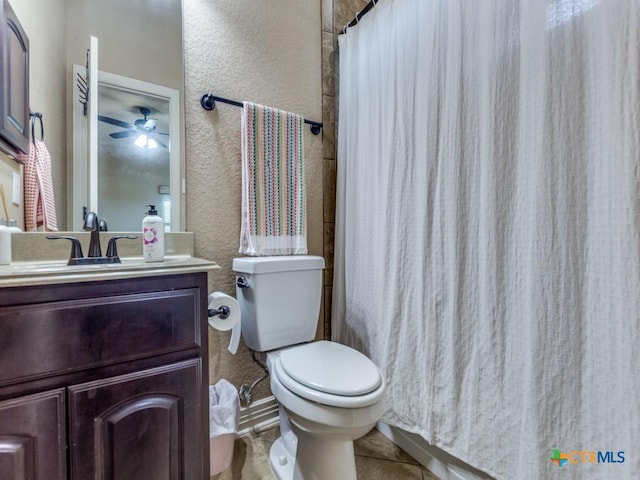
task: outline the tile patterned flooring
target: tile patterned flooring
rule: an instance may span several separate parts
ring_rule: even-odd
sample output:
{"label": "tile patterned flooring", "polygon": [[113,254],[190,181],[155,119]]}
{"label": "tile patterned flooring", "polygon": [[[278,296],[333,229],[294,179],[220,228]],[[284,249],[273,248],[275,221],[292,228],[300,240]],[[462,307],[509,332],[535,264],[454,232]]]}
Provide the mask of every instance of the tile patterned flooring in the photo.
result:
{"label": "tile patterned flooring", "polygon": [[[359,480],[439,480],[432,473],[420,465],[410,456],[394,444],[375,429],[364,437],[355,442],[356,464]],[[270,446],[278,436],[279,432],[278,426],[257,434],[252,434],[235,440],[233,463],[228,469],[221,473],[212,477],[211,480],[271,480],[275,478],[271,472],[268,456]]]}

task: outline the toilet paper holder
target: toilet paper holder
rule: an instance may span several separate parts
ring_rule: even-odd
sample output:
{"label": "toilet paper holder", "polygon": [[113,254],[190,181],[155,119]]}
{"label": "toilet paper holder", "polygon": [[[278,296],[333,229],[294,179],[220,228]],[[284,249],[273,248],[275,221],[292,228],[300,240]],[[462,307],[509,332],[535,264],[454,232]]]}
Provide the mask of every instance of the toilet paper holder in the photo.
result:
{"label": "toilet paper holder", "polygon": [[235,298],[221,292],[217,291],[209,294],[208,299],[207,312],[208,318],[207,322],[210,328],[223,332],[231,330],[231,336],[228,351],[233,354],[237,353],[241,336],[241,317],[240,306]]}
{"label": "toilet paper holder", "polygon": [[230,309],[227,305],[222,305],[218,308],[216,308],[208,309],[208,317],[220,316],[219,317],[224,320],[229,317],[230,313]]}

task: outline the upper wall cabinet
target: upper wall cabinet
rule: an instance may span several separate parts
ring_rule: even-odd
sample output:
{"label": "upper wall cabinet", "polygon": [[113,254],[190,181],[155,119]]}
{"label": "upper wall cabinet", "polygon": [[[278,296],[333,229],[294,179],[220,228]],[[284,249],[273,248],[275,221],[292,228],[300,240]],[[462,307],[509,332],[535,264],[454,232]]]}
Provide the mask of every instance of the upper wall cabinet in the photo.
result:
{"label": "upper wall cabinet", "polygon": [[29,44],[28,39],[24,31],[7,0],[3,0],[0,4],[0,101],[0,149],[13,156],[20,152],[28,154],[29,144],[29,133],[28,128],[30,116],[29,103]]}

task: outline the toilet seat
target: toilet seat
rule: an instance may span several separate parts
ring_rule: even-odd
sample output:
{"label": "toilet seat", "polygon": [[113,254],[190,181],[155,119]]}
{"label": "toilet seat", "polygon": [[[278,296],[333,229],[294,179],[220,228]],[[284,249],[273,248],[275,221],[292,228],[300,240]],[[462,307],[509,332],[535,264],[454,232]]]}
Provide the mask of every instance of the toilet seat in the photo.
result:
{"label": "toilet seat", "polygon": [[384,380],[378,368],[365,356],[352,348],[333,342],[319,341],[283,350],[274,363],[274,373],[282,384],[289,390],[303,398],[325,405],[347,408],[357,408],[371,405],[379,401],[384,392]]}

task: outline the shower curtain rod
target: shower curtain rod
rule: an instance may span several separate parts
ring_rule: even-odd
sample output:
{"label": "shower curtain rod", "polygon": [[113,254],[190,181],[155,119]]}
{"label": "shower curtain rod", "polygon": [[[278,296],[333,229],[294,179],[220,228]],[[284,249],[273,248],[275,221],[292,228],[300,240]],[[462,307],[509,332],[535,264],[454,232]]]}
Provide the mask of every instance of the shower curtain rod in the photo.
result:
{"label": "shower curtain rod", "polygon": [[342,29],[341,34],[346,33],[347,29],[356,25],[369,11],[373,9],[373,7],[381,0],[370,0],[367,4],[361,11],[357,13],[355,17]]}
{"label": "shower curtain rod", "polygon": [[[243,103],[241,102],[224,98],[210,94],[204,94],[201,98],[200,102],[202,107],[206,110],[213,110],[215,107],[215,102],[217,101],[239,107],[243,107]],[[304,123],[309,124],[312,135],[318,135],[323,127],[322,123],[304,119]]]}

